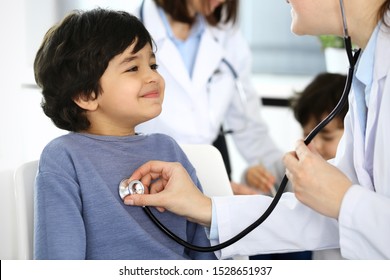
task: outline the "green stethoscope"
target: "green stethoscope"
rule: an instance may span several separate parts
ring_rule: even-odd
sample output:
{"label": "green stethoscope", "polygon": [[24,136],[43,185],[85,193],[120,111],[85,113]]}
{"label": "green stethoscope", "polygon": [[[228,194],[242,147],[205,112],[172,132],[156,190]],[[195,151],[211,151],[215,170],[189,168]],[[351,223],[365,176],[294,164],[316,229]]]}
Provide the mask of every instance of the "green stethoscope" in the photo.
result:
{"label": "green stethoscope", "polygon": [[[254,222],[238,234],[230,239],[224,242],[214,246],[204,247],[194,245],[187,242],[180,238],[166,227],[158,220],[147,206],[143,207],[144,211],[157,226],[171,238],[183,246],[194,251],[205,252],[211,252],[223,249],[233,244],[248,234],[265,221],[273,211],[280,199],[284,191],[288,181],[286,174],[284,176],[277,192],[272,201],[265,212]],[[349,62],[349,68],[345,87],[341,98],[336,106],[329,115],[314,128],[305,139],[304,142],[307,146],[321,129],[327,125],[341,110],[348,101],[348,95],[351,89],[355,66],[360,54],[360,49],[353,51],[352,48],[351,38],[349,37],[346,20],[343,0],[340,0],[340,5],[343,22],[345,47]],[[122,182],[119,186],[119,192],[122,199],[127,195],[135,193],[141,194],[144,193],[144,186],[140,181],[136,180],[131,182],[127,185]],[[143,1],[141,5],[141,16],[143,13]]]}

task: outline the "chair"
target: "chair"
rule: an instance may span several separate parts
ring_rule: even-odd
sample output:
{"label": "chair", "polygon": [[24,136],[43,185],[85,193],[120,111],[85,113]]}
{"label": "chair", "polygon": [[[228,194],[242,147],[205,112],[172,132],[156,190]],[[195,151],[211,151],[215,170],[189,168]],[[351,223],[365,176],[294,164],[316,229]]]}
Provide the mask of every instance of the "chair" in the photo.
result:
{"label": "chair", "polygon": [[196,170],[199,180],[203,188],[204,193],[208,196],[220,196],[233,195],[233,193],[228,176],[223,160],[222,156],[218,149],[211,145],[203,144],[182,144],[181,147]]}
{"label": "chair", "polygon": [[[228,175],[225,166],[222,156],[218,149],[211,145],[203,144],[180,144],[181,147],[196,170],[197,176],[203,188],[203,192],[209,197],[216,196],[226,196],[233,195],[233,193]],[[249,256],[234,256],[233,260],[248,260]]]}
{"label": "chair", "polygon": [[34,160],[23,164],[17,168],[14,173],[14,188],[15,194],[16,216],[17,251],[17,259],[33,259],[33,248],[34,206],[33,192],[34,190],[34,183],[38,167],[38,160]]}

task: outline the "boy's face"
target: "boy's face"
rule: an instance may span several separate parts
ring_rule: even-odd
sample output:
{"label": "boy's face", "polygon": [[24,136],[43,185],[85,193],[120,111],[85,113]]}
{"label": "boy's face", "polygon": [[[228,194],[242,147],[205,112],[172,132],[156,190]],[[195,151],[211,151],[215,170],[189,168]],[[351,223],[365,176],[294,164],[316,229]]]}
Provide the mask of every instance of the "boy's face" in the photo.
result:
{"label": "boy's face", "polygon": [[[324,159],[328,160],[334,158],[336,154],[338,144],[344,132],[343,123],[339,118],[335,118],[322,129],[314,138],[312,142],[319,153]],[[315,127],[318,123],[315,118],[311,117],[308,123],[303,126],[304,137],[306,137]]]}
{"label": "boy's face", "polygon": [[102,91],[96,100],[97,106],[95,111],[89,113],[88,118],[91,123],[91,132],[99,134],[118,135],[125,135],[134,134],[134,127],[157,116],[161,113],[165,87],[165,83],[162,77],[157,71],[156,59],[154,54],[150,45],[148,44],[137,53],[132,54],[133,44],[127,48],[124,52],[114,57],[110,62],[106,70],[100,80]]}

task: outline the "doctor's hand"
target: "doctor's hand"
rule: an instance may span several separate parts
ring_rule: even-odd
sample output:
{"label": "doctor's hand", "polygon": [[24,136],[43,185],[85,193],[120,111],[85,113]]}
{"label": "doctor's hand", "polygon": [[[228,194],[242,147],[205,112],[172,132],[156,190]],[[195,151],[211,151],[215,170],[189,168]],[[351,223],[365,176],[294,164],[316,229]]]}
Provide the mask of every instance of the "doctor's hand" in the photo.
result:
{"label": "doctor's hand", "polygon": [[189,220],[205,226],[210,226],[211,222],[211,199],[206,196],[195,186],[187,172],[180,163],[157,161],[150,161],[137,168],[127,182],[134,180],[140,180],[146,188],[149,187],[149,194],[136,194],[125,197],[124,202],[126,205],[147,206],[155,206],[160,211],[168,210],[178,215],[186,217]]}
{"label": "doctor's hand", "polygon": [[318,154],[313,145],[306,146],[301,139],[297,144],[295,152],[291,152],[285,155],[283,159],[286,169],[286,175],[291,182],[297,199],[314,210],[329,217],[338,218],[342,200],[349,187],[353,184],[341,171],[326,161]]}
{"label": "doctor's hand", "polygon": [[263,166],[259,164],[260,165],[255,165],[248,168],[245,174],[245,179],[248,185],[249,185],[257,189],[263,193],[271,193],[269,192],[273,189],[275,182],[275,177]]}

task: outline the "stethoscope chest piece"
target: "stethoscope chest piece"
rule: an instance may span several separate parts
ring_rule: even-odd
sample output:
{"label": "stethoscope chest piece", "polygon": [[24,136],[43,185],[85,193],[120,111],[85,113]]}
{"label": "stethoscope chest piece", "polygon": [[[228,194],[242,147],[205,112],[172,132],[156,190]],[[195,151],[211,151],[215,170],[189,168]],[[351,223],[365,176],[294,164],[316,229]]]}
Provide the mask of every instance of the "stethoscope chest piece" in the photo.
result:
{"label": "stethoscope chest piece", "polygon": [[127,179],[124,179],[120,182],[119,187],[119,194],[122,200],[127,196],[129,195],[136,194],[144,194],[144,186],[141,181],[137,180],[134,180],[127,184],[127,182],[126,184]]}

